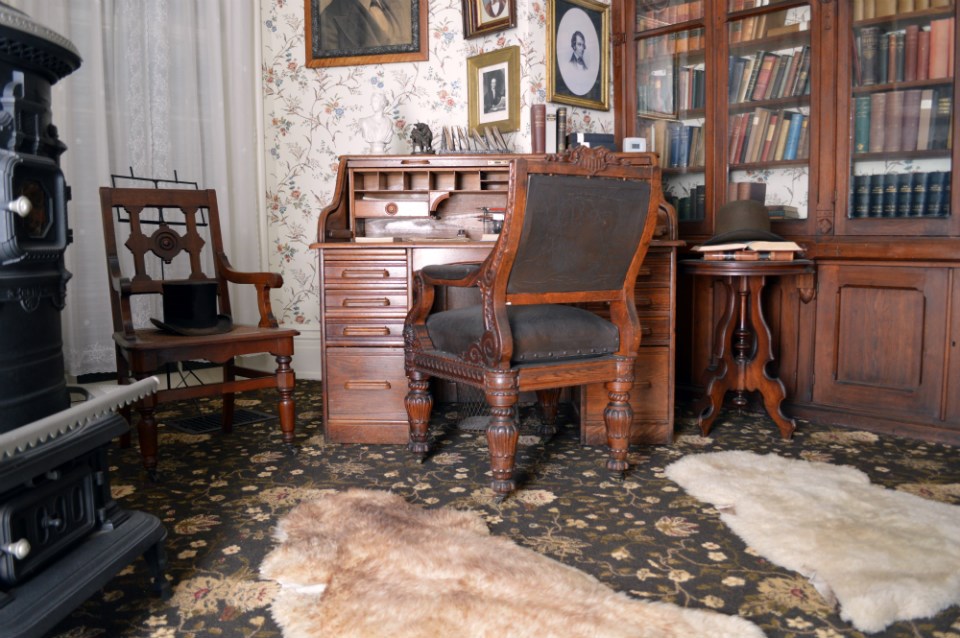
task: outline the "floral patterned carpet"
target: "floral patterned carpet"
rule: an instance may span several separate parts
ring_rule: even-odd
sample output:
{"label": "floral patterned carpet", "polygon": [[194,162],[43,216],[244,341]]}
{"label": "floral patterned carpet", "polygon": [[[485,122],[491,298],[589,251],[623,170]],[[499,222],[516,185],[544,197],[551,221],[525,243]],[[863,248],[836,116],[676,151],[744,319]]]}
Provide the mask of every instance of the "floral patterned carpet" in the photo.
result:
{"label": "floral patterned carpet", "polygon": [[[518,467],[523,488],[497,506],[488,487],[486,444],[483,434],[454,428],[456,413],[438,414],[435,429],[438,441],[431,458],[418,465],[401,445],[338,445],[323,441],[319,382],[297,382],[297,438],[293,449],[283,446],[276,421],[238,427],[232,434],[184,434],[165,426],[160,429],[161,482],[148,484],[141,470],[136,448],[111,448],[112,488],[122,507],[154,513],[167,527],[167,574],[175,592],[169,601],[149,596],[149,573],[139,559],[49,633],[47,638],[141,638],[281,637],[268,609],[276,586],[258,578],[258,565],[272,546],[271,531],[277,519],[299,502],[321,492],[356,487],[394,491],[425,507],[471,508],[483,512],[493,532],[591,574],[612,587],[636,597],[742,615],[763,628],[769,637],[850,637],[863,635],[841,619],[802,577],[768,563],[719,522],[716,510],[693,499],[663,476],[663,468],[685,454],[734,449],[853,465],[868,473],[873,483],[960,505],[960,456],[954,447],[800,422],[793,440],[782,441],[772,421],[762,415],[723,411],[708,439],[700,437],[690,414],[680,407],[675,445],[631,449],[631,470],[625,482],[611,481],[604,470],[605,450],[580,446],[576,427],[569,424],[545,444],[534,434],[535,410],[524,407]],[[897,623],[878,636],[960,638],[960,608],[953,606],[933,618]],[[217,409],[216,401],[164,406],[161,421]],[[267,391],[237,399],[240,406],[275,414],[274,394]],[[562,423],[574,422],[568,409],[561,414]]]}

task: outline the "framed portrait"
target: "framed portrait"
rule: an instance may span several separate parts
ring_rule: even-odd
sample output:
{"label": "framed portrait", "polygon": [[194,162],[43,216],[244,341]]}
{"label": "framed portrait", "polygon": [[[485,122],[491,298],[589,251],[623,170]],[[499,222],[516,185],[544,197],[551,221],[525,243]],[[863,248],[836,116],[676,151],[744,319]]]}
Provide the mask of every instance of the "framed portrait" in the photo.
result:
{"label": "framed portrait", "polygon": [[609,110],[610,20],[610,7],[593,0],[547,0],[547,64],[548,100],[592,109]]}
{"label": "framed portrait", "polygon": [[488,127],[496,127],[502,132],[518,130],[520,122],[520,92],[519,47],[515,46],[467,58],[468,116],[469,129],[481,131]]}
{"label": "framed portrait", "polygon": [[429,55],[427,26],[428,0],[305,0],[306,67],[326,67],[420,61],[426,61]]}
{"label": "framed portrait", "polygon": [[464,35],[467,39],[481,36],[485,34],[507,29],[516,26],[516,0],[462,0],[463,9]]}

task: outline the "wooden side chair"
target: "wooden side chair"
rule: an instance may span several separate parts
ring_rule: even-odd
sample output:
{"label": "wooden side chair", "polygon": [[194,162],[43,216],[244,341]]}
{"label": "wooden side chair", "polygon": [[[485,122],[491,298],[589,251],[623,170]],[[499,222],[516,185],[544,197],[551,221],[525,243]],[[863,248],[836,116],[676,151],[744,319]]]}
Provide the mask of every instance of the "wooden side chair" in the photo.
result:
{"label": "wooden side chair", "polygon": [[[518,434],[516,411],[520,391],[535,390],[548,419],[555,418],[559,387],[604,382],[610,399],[604,413],[609,450],[608,469],[620,475],[626,472],[629,428],[633,414],[628,402],[641,333],[634,301],[635,282],[655,228],[658,207],[663,201],[659,168],[654,155],[636,155],[627,160],[602,148],[578,147],[561,156],[513,160],[510,176],[508,202],[502,231],[488,258],[481,264],[432,265],[414,273],[413,304],[405,322],[405,366],[410,388],[405,401],[410,431],[409,449],[422,460],[429,454],[428,423],[433,404],[428,379],[437,377],[481,388],[492,413],[486,432],[491,458],[493,492],[501,500],[515,488],[514,463]],[[480,305],[433,313],[435,286],[480,287]],[[609,319],[570,304],[608,303]]]}
{"label": "wooden side chair", "polygon": [[[279,328],[271,309],[270,289],[282,286],[282,276],[274,273],[247,273],[234,270],[224,252],[215,191],[171,188],[101,188],[100,193],[116,357],[118,381],[121,385],[155,374],[169,364],[197,361],[214,362],[222,366],[222,382],[174,387],[160,391],[139,402],[138,440],[143,466],[155,477],[158,459],[157,426],[154,413],[158,403],[200,397],[222,395],[222,431],[230,432],[234,417],[234,393],[276,386],[279,394],[279,419],[284,442],[293,443],[296,410],[293,397],[295,374],[291,366],[296,330]],[[134,298],[143,295],[181,294],[183,282],[208,282],[207,288],[214,286],[219,315],[212,330],[183,328],[181,335],[170,331],[170,326],[152,317],[153,324],[134,317]],[[252,285],[256,292],[260,316],[259,325],[233,325],[228,283]],[[237,365],[234,357],[264,353],[272,354],[278,366],[273,374]],[[166,273],[178,273],[179,282],[165,279]],[[121,245],[126,250],[122,256],[118,249]]]}

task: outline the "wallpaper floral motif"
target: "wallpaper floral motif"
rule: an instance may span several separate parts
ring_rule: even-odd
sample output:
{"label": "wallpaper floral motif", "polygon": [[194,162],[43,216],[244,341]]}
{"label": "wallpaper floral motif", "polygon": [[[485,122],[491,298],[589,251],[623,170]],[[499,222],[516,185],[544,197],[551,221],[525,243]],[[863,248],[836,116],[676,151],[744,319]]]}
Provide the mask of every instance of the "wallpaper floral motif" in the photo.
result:
{"label": "wallpaper floral motif", "polygon": [[[284,289],[273,296],[273,309],[281,323],[319,329],[319,296],[316,254],[308,246],[315,241],[319,212],[332,200],[339,155],[364,153],[366,145],[360,135],[359,120],[372,114],[371,95],[381,91],[388,99],[388,113],[394,122],[394,134],[387,148],[388,153],[410,153],[409,132],[415,122],[426,122],[436,133],[442,126],[467,125],[466,58],[510,46],[519,46],[521,58],[521,130],[506,135],[508,144],[517,152],[530,152],[529,105],[546,101],[546,3],[517,0],[517,27],[466,41],[463,36],[461,0],[434,0],[429,2],[429,60],[425,62],[310,69],[305,66],[304,0],[261,0],[263,109],[265,122],[265,158],[267,211],[269,216],[270,268],[284,276]],[[569,130],[588,132],[613,132],[614,113],[567,107]]]}

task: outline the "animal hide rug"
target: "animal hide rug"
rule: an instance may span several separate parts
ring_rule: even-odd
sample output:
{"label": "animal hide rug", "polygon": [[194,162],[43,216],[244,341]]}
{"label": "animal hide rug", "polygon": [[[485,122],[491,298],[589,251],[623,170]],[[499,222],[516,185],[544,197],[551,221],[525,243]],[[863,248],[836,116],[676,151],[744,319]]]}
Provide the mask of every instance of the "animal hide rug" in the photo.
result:
{"label": "animal hide rug", "polygon": [[960,600],[960,507],[871,484],[868,476],[856,468],[738,451],[728,451],[687,456],[666,467],[666,475],[691,495],[716,507],[724,523],[760,554],[775,563],[805,575],[828,601],[840,603],[840,616],[864,632],[878,632],[894,621],[928,617]]}
{"label": "animal hide rug", "polygon": [[641,601],[613,591],[589,575],[499,537],[491,536],[478,513],[451,509],[425,509],[407,503],[401,496],[386,492],[356,489],[328,495],[299,505],[279,522],[275,536],[280,544],[265,557],[260,570],[263,577],[277,581],[282,587],[271,609],[286,638],[416,637],[605,638],[688,638],[692,636],[747,638],[765,635],[753,624],[741,618],[662,603]]}

